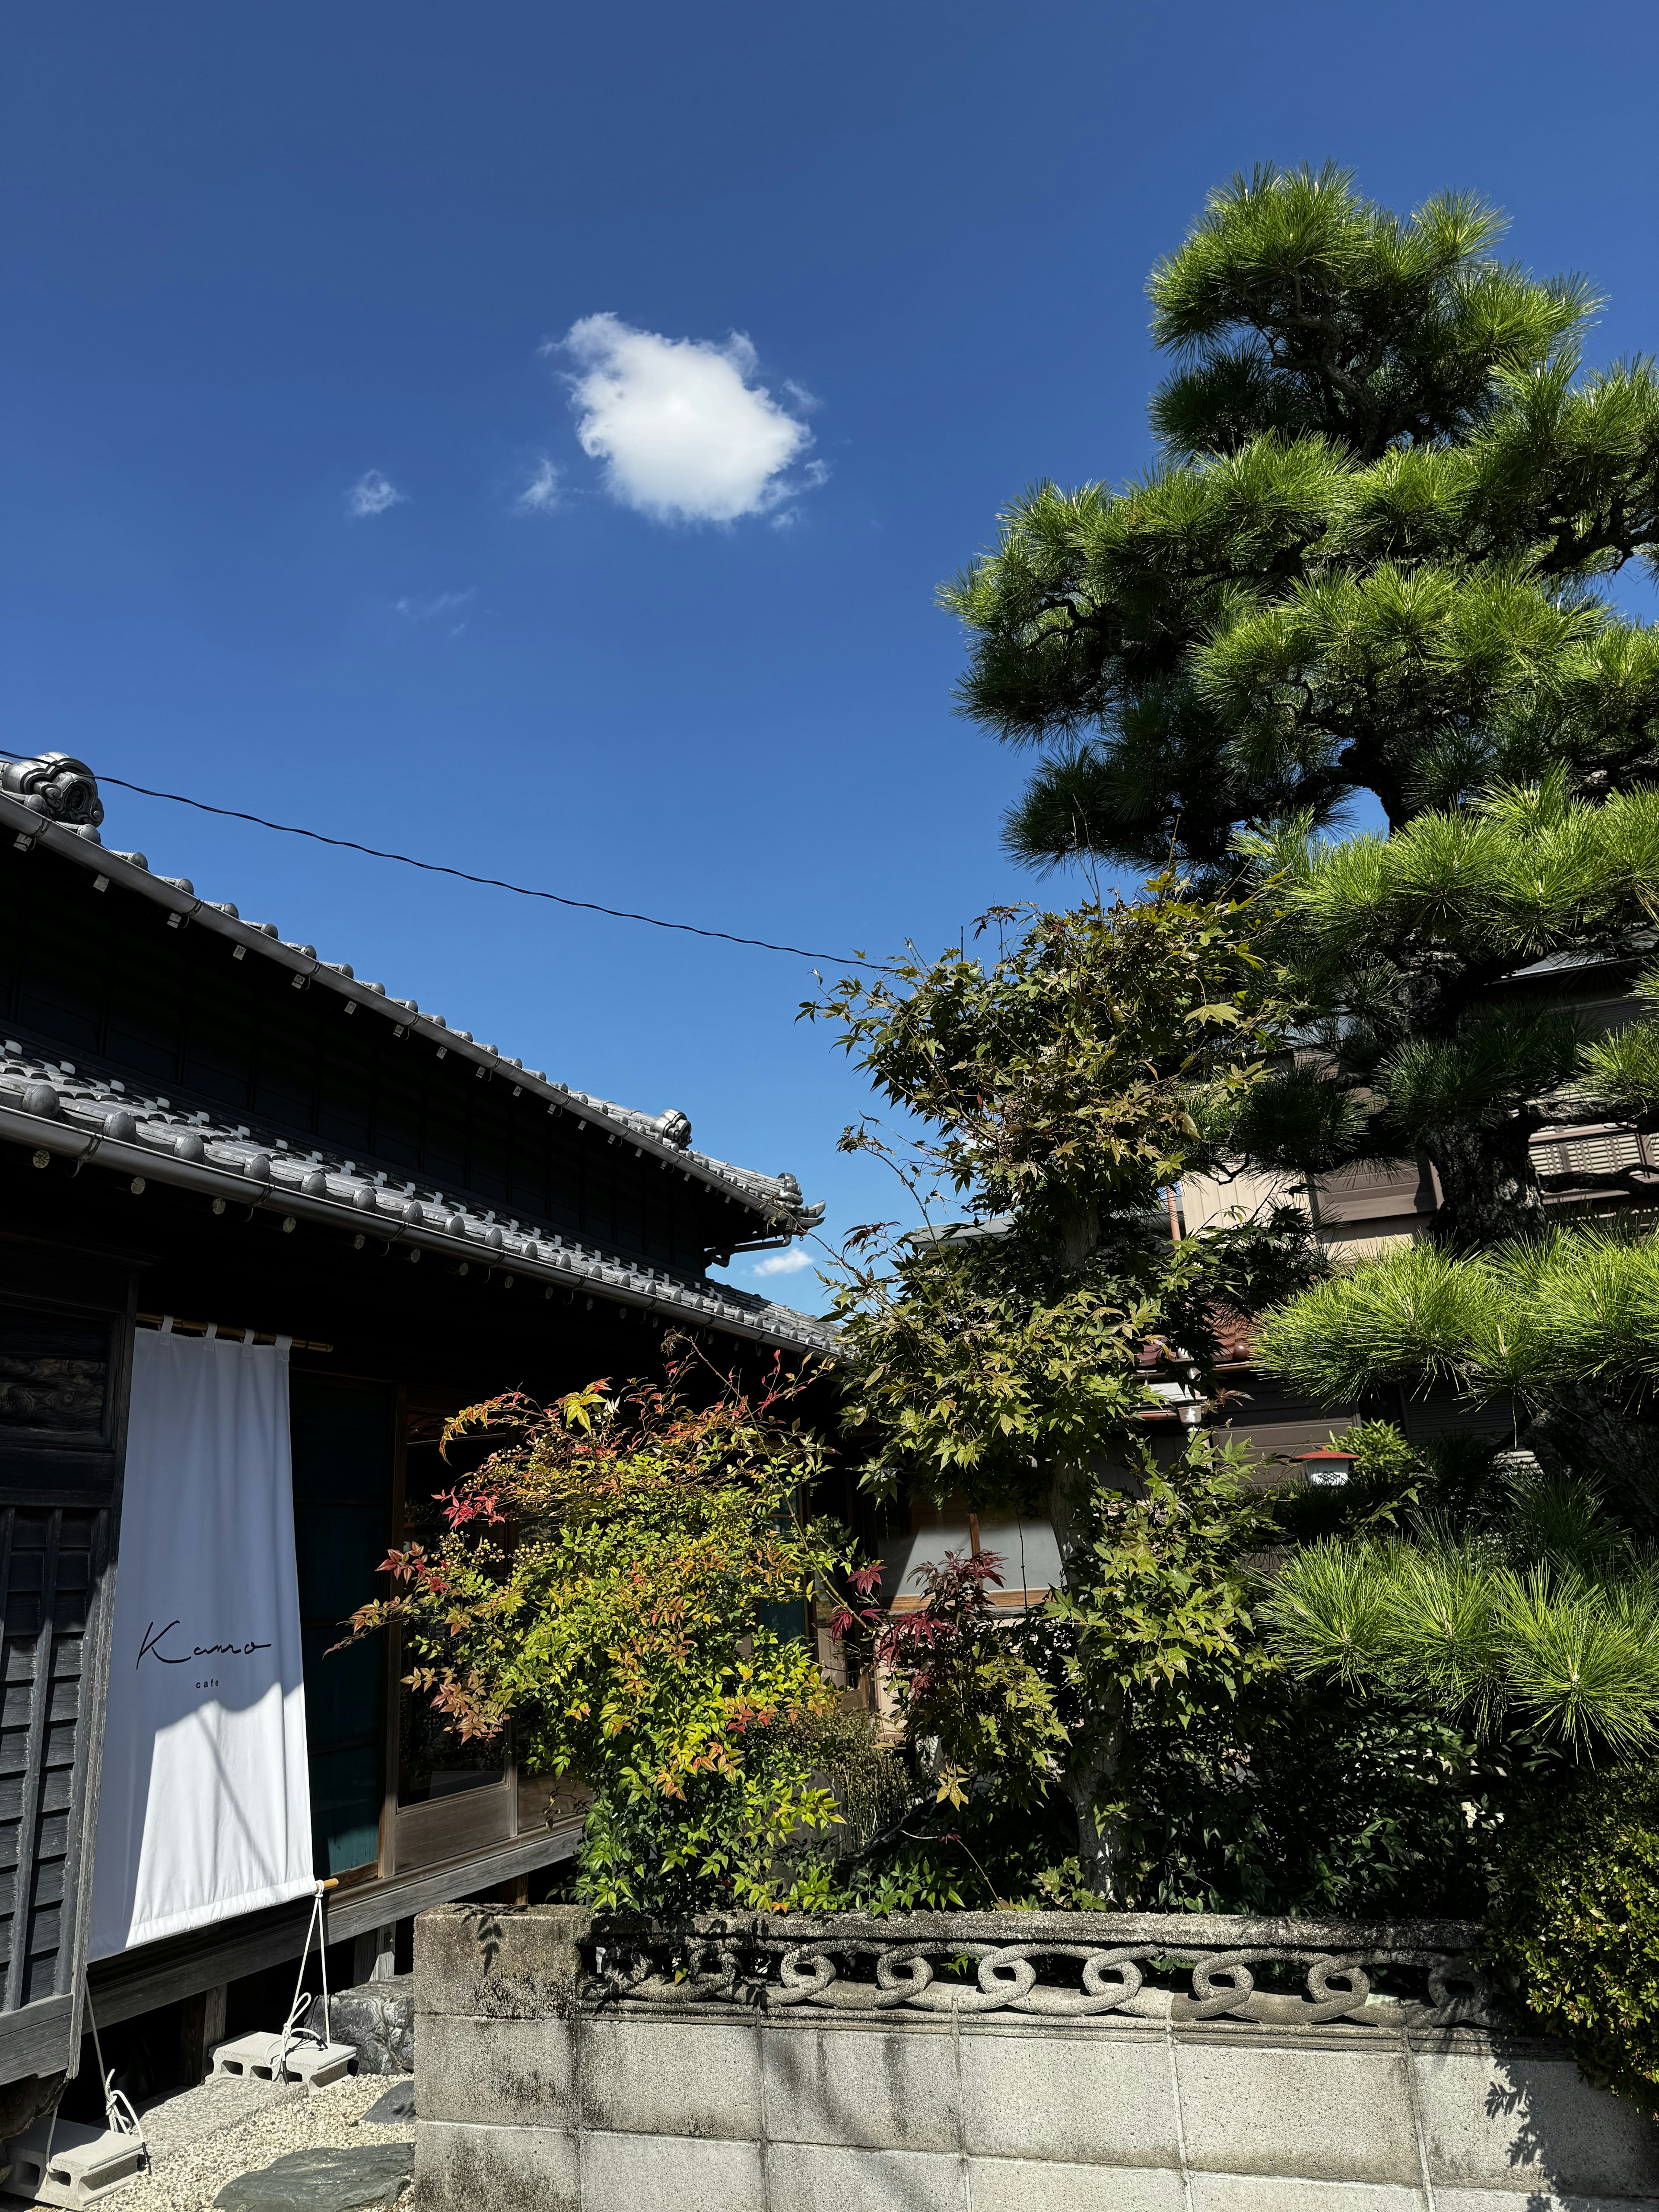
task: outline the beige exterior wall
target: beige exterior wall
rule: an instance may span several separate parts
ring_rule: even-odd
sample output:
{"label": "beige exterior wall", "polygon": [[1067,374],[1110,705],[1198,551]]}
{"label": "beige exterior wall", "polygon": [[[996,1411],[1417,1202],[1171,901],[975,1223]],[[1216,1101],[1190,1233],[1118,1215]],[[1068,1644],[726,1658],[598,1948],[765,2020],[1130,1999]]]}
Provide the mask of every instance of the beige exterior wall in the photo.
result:
{"label": "beige exterior wall", "polygon": [[1186,1234],[1263,1215],[1274,1205],[1290,1204],[1310,1216],[1316,1239],[1337,1257],[1363,1259],[1419,1234],[1439,1200],[1432,1170],[1406,1163],[1385,1167],[1358,1166],[1313,1180],[1243,1170],[1229,1181],[1206,1176],[1191,1176],[1182,1182],[1180,1196]]}
{"label": "beige exterior wall", "polygon": [[[1294,1205],[1310,1215],[1318,1240],[1339,1259],[1363,1260],[1422,1233],[1441,1200],[1437,1178],[1426,1164],[1406,1161],[1381,1167],[1363,1164],[1310,1181],[1294,1176],[1242,1172],[1230,1181],[1197,1176],[1182,1182],[1180,1194],[1186,1233],[1251,1217],[1277,1203]],[[1647,1208],[1659,1202],[1659,1137],[1645,1137],[1618,1123],[1588,1121],[1546,1128],[1532,1139],[1533,1159],[1547,1204],[1602,1215],[1633,1203]],[[1513,979],[1521,1002],[1572,1013],[1586,1037],[1601,1035],[1644,1016],[1644,1003],[1627,991],[1600,984],[1594,971],[1564,970]]]}

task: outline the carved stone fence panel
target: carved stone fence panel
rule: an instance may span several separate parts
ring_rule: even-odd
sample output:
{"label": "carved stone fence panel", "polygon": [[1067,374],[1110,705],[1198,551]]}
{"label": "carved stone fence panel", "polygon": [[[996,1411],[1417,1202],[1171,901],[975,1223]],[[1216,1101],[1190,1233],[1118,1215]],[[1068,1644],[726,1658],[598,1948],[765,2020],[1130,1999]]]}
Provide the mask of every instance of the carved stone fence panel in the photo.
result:
{"label": "carved stone fence panel", "polygon": [[416,2212],[1659,2212],[1659,2136],[1634,2105],[1589,2085],[1561,2046],[1488,2019],[1489,1996],[1470,1960],[1480,1931],[1457,1923],[1334,1923],[1194,1917],[958,1913],[897,1919],[707,1917],[683,1924],[597,1923],[581,1909],[451,1906],[421,1917],[416,1935]]}
{"label": "carved stone fence panel", "polygon": [[1373,1926],[1162,1917],[1036,1914],[955,1915],[945,1921],[837,1919],[835,1923],[700,1919],[693,1924],[597,1930],[583,1947],[582,2002],[647,2012],[733,2007],[769,2013],[1012,2014],[1077,2021],[1109,2016],[1328,2029],[1337,2024],[1398,2030],[1494,2025],[1492,1990],[1469,1956],[1480,1930],[1462,1923],[1437,1922]]}

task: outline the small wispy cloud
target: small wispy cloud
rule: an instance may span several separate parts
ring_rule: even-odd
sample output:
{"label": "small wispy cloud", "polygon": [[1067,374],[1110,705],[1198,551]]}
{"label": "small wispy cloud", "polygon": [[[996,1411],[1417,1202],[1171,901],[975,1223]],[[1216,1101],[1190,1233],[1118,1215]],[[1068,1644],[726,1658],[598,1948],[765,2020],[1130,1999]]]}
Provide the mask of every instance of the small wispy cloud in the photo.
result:
{"label": "small wispy cloud", "polygon": [[[462,591],[446,591],[427,597],[402,597],[394,602],[395,611],[406,621],[414,623],[426,623],[456,617],[477,598],[477,586]],[[458,635],[465,626],[464,622],[456,622],[450,629],[450,635]]]}
{"label": "small wispy cloud", "polygon": [[[813,460],[807,463],[802,471],[798,489],[804,490],[817,489],[827,481],[830,473],[829,465],[822,460]],[[799,520],[799,509],[792,503],[779,507],[770,516],[770,526],[775,531],[785,531],[794,528]]]}
{"label": "small wispy cloud", "polygon": [[397,505],[409,502],[409,495],[400,491],[381,471],[371,470],[365,472],[347,495],[348,514],[354,519],[366,519],[380,515]]}
{"label": "small wispy cloud", "polygon": [[519,511],[534,514],[551,513],[562,504],[562,471],[550,457],[541,456],[532,475],[513,503]]}
{"label": "small wispy cloud", "polygon": [[[811,429],[755,380],[759,360],[750,339],[735,331],[723,343],[676,337],[632,327],[611,313],[583,318],[547,352],[564,354],[577,364],[570,382],[579,441],[587,455],[605,463],[605,488],[617,501],[660,522],[732,522],[744,516],[773,514],[827,474],[820,463],[795,476],[789,472],[814,441]],[[807,403],[797,386],[789,391],[798,407]]]}
{"label": "small wispy cloud", "polygon": [[814,1265],[812,1255],[803,1249],[797,1247],[769,1255],[756,1263],[753,1272],[757,1278],[792,1274],[809,1269]]}

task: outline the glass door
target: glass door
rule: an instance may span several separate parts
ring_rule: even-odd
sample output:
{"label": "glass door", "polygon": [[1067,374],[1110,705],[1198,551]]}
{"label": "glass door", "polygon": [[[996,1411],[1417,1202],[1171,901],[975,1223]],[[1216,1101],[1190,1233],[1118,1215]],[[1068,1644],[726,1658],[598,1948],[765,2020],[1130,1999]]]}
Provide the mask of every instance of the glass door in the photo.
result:
{"label": "glass door", "polygon": [[386,1552],[392,1522],[395,1386],[299,1371],[290,1374],[290,1413],[296,1543],[315,1869],[319,1875],[373,1875],[379,1870],[385,1778],[384,1719],[385,1639],[380,1633],[337,1650],[351,1612],[382,1592],[377,1571]]}

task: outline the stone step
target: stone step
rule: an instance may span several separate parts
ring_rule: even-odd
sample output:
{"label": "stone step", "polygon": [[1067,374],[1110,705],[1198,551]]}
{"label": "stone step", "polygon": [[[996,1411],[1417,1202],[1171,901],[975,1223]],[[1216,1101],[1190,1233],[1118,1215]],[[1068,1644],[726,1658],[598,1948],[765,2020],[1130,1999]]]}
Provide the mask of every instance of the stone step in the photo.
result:
{"label": "stone step", "polygon": [[415,2087],[412,2077],[400,2077],[386,2088],[362,2117],[362,2124],[391,2125],[401,2122],[412,2122],[416,2117]]}
{"label": "stone step", "polygon": [[287,2154],[263,2170],[241,2174],[223,2186],[214,2201],[218,2212],[390,2212],[414,2175],[413,2143],[383,2142],[349,2149],[308,2149]]}

